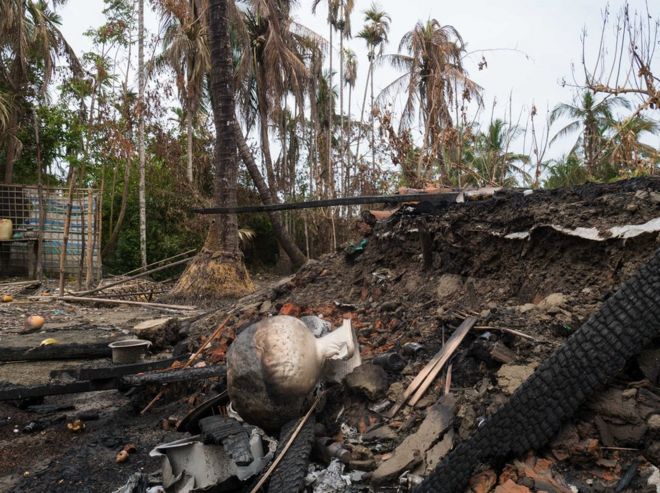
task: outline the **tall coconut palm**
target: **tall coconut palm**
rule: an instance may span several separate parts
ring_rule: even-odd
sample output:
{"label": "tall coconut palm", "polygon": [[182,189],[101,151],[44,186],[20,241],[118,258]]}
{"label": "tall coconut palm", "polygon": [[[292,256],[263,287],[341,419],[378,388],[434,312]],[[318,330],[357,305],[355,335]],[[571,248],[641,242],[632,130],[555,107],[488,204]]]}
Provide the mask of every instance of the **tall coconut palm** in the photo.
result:
{"label": "tall coconut palm", "polygon": [[[216,174],[214,192],[215,203],[219,206],[235,206],[237,198],[237,141],[235,131],[234,84],[234,73],[230,38],[229,5],[230,0],[210,0],[208,23],[209,28],[212,66],[210,71],[211,89],[211,98],[216,132],[214,157]],[[250,292],[253,288],[248,274],[245,268],[239,241],[237,219],[236,214],[220,215],[212,222],[203,248],[187,268],[177,283],[172,294],[180,297],[196,299],[212,299],[222,296],[240,296]]]}
{"label": "tall coconut palm", "polygon": [[[355,87],[357,78],[357,57],[354,51],[348,48],[344,48],[343,53],[344,67],[342,85],[348,85],[348,106],[347,108],[348,132],[342,124],[342,134],[346,135],[347,132],[350,140],[352,125],[352,116],[351,112],[352,104],[352,92]],[[348,190],[350,180],[351,160],[350,158],[351,154],[349,151],[349,160],[345,162],[344,185],[344,189]],[[345,136],[343,139],[342,155],[345,155],[349,145]]]}
{"label": "tall coconut palm", "polygon": [[283,98],[288,94],[292,94],[297,104],[301,106],[304,100],[304,90],[308,72],[297,50],[296,41],[292,33],[292,23],[286,3],[273,0],[251,0],[250,8],[245,14],[245,22],[249,39],[249,49],[244,50],[237,71],[254,78],[263,158],[265,163],[269,187],[273,196],[273,200],[277,200],[276,195],[277,185],[270,148],[269,133],[269,123],[279,119],[278,109]]}
{"label": "tall coconut palm", "polygon": [[[329,47],[328,51],[329,69],[329,83],[331,88],[333,85],[333,32],[341,21],[343,25],[343,19],[340,12],[344,4],[344,0],[327,0],[328,12],[327,20],[329,31]],[[329,191],[332,195],[333,184],[332,155],[332,142],[329,138],[325,149],[327,153],[327,167]],[[332,119],[334,112],[334,106],[326,109],[329,118],[330,132],[332,134]],[[312,13],[315,13],[318,6],[322,0],[313,0],[312,5]],[[331,97],[325,102],[328,104],[335,104]],[[343,33],[340,37],[340,42],[343,43]]]}
{"label": "tall coconut palm", "polygon": [[[465,43],[457,30],[452,25],[442,25],[435,18],[424,23],[418,22],[416,26],[402,37],[397,53],[385,57],[393,66],[405,72],[382,91],[380,97],[402,90],[406,96],[400,123],[400,130],[409,128],[416,113],[424,129],[423,145],[425,150],[435,157],[442,167],[444,162],[442,153],[444,144],[443,132],[453,126],[450,110],[452,106],[462,99],[479,98],[481,88],[469,78],[463,66],[462,59],[465,53]],[[447,170],[442,172],[446,176]]]}
{"label": "tall coconut palm", "polygon": [[[362,121],[364,110],[364,101],[366,100],[367,88],[370,87],[371,101],[370,121],[371,133],[372,169],[375,168],[375,122],[374,89],[373,87],[375,64],[376,59],[382,56],[383,48],[387,44],[389,31],[390,27],[391,17],[375,3],[372,3],[369,9],[364,11],[364,18],[365,24],[362,30],[358,33],[357,37],[361,38],[367,43],[369,66],[369,75],[365,87],[365,95],[363,99],[362,112],[360,120]],[[359,140],[357,152],[359,152]]]}
{"label": "tall coconut palm", "polygon": [[61,19],[54,9],[55,5],[65,3],[61,0],[52,1],[53,8],[44,0],[7,0],[0,3],[0,85],[5,92],[1,97],[0,106],[5,108],[0,113],[7,113],[5,138],[0,143],[5,149],[4,183],[12,183],[14,164],[20,153],[21,143],[18,136],[22,120],[33,121],[22,117],[29,106],[25,97],[29,92],[30,81],[34,74],[29,69],[30,64],[37,64],[41,66],[39,81],[34,81],[39,87],[39,93],[44,96],[55,68],[58,54],[63,54],[68,66],[78,75],[82,75],[82,68],[73,50],[60,31]]}
{"label": "tall coconut palm", "polygon": [[139,164],[139,185],[138,189],[139,209],[139,231],[140,255],[142,268],[146,270],[147,262],[146,231],[146,165],[145,142],[145,120],[144,115],[146,110],[145,99],[145,88],[146,80],[144,56],[144,46],[145,42],[144,29],[144,0],[138,0],[138,142]]}
{"label": "tall coconut palm", "polygon": [[185,115],[185,124],[187,140],[187,159],[186,174],[189,182],[192,183],[194,174],[193,165],[194,123],[201,101],[204,85],[204,78],[210,67],[210,53],[205,18],[206,0],[180,0],[176,2],[169,1],[161,3],[162,25],[162,52],[155,57],[150,63],[150,71],[163,69],[167,66],[174,71],[176,84],[180,101]]}
{"label": "tall coconut palm", "polygon": [[622,97],[607,97],[598,101],[592,91],[585,91],[577,97],[572,104],[560,103],[550,113],[550,125],[562,117],[570,118],[569,122],[557,132],[550,142],[551,144],[561,138],[577,133],[578,137],[573,147],[573,151],[581,149],[588,174],[593,175],[597,170],[598,164],[599,149],[603,147],[605,139],[604,134],[612,125],[615,110],[619,108],[630,109],[630,101]]}

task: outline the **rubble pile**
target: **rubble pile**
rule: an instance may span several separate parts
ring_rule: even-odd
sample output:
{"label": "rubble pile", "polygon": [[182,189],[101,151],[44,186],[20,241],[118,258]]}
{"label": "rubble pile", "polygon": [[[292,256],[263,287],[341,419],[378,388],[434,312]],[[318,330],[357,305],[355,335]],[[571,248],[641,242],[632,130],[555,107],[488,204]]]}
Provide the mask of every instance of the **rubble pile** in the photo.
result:
{"label": "rubble pile", "polygon": [[[223,392],[206,406],[199,403],[225,389],[223,378],[219,384],[199,383],[171,395],[142,417],[125,410],[114,410],[117,423],[101,418],[106,428],[99,434],[93,423],[76,436],[88,454],[98,456],[100,436],[121,436],[107,454],[113,465],[95,465],[90,457],[83,461],[93,472],[107,466],[115,475],[102,474],[108,490],[123,487],[126,493],[193,481],[251,492],[279,456],[283,459],[270,478],[271,486],[287,484],[281,470],[313,492],[370,491],[411,491],[457,446],[482,425],[549,356],[595,312],[623,281],[640,268],[660,245],[660,178],[646,178],[605,185],[586,185],[572,190],[496,192],[493,196],[451,205],[409,204],[377,221],[366,212],[357,228],[363,235],[341,252],[308,263],[297,273],[236,302],[225,326],[227,307],[185,323],[167,321],[141,333],[164,346],[175,343],[179,351],[196,351],[218,327],[223,326],[200,359],[208,366],[226,365],[234,341],[260,321],[279,314],[302,319],[315,338],[349,323],[356,336],[361,363],[338,381],[321,376],[314,392],[296,400],[299,418],[313,405],[307,421],[292,420],[279,431],[255,428],[255,423],[238,424],[240,418]],[[657,341],[632,360],[608,388],[587,402],[546,447],[475,472],[469,484],[469,493],[660,491],[660,426],[659,349]],[[59,492],[56,475],[68,477],[59,458],[38,477],[25,477],[13,483],[17,492],[42,487]],[[225,465],[212,471],[189,468],[178,471],[168,453],[191,449]],[[138,445],[125,464],[115,464],[114,454],[130,441]],[[7,423],[0,427],[0,445],[12,448],[15,437]],[[209,416],[222,433],[205,432],[201,425]],[[56,441],[52,423],[44,428],[46,436]],[[28,420],[32,415],[23,410],[13,420]],[[168,339],[158,335],[160,326],[168,328]],[[129,477],[143,489],[128,486]],[[131,477],[140,466],[143,477]],[[300,434],[291,440],[292,430],[297,427]],[[69,467],[82,459],[78,452]]]}

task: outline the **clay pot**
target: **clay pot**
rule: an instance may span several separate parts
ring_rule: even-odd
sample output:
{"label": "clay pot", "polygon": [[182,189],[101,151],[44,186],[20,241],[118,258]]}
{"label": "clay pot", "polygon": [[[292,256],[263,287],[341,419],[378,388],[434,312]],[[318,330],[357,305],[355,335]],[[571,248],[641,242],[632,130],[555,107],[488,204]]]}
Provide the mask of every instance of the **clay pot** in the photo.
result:
{"label": "clay pot", "polygon": [[246,422],[268,430],[274,430],[289,421],[298,417],[306,411],[312,393],[320,379],[325,361],[330,358],[350,357],[355,350],[352,340],[350,326],[345,330],[338,330],[317,339],[308,326],[299,319],[289,316],[275,316],[258,322],[243,330],[231,345],[227,354],[227,385],[233,408]]}
{"label": "clay pot", "polygon": [[0,219],[0,240],[11,240],[13,232],[13,225],[11,219]]}

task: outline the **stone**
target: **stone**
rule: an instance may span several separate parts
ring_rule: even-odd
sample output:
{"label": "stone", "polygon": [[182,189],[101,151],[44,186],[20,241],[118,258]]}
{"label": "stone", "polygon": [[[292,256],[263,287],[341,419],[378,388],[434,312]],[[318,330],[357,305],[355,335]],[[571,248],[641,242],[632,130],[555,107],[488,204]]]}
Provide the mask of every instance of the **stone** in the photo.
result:
{"label": "stone", "polygon": [[537,309],[536,305],[532,303],[525,303],[527,304],[520,305],[516,307],[516,309],[519,313],[523,314]]}
{"label": "stone", "polygon": [[403,383],[399,382],[393,382],[389,387],[386,395],[389,400],[394,402],[398,401],[401,397],[404,391],[404,387]]}
{"label": "stone", "polygon": [[383,368],[377,365],[370,363],[365,363],[356,368],[349,374],[345,377],[345,383],[349,389],[365,396],[372,401],[376,401],[384,396],[388,387],[388,381],[387,374]]}
{"label": "stone", "polygon": [[454,274],[443,274],[438,281],[436,288],[436,293],[439,300],[443,301],[447,299],[457,292],[461,290],[463,286],[463,282],[462,277]]}
{"label": "stone", "polygon": [[657,432],[660,428],[660,414],[653,414],[648,418],[647,423],[649,429],[655,432]]}
{"label": "stone", "polygon": [[531,365],[525,365],[505,364],[498,370],[497,375],[498,384],[505,393],[511,395],[534,371],[534,367]]}
{"label": "stone", "polygon": [[379,465],[372,475],[372,484],[379,485],[397,477],[403,472],[411,469],[425,460],[427,451],[431,449],[442,435],[453,426],[454,418],[454,412],[456,404],[453,396],[449,394],[444,396],[434,405],[428,409],[426,416],[416,432],[406,437],[403,441],[394,451],[391,457]]}
{"label": "stone", "polygon": [[153,343],[153,349],[160,349],[168,347],[175,344],[179,338],[180,322],[178,318],[172,317],[166,317],[162,318],[154,319],[144,321],[135,325],[132,331],[136,338],[148,340]]}
{"label": "stone", "polygon": [[265,314],[269,312],[272,308],[272,303],[270,300],[266,300],[260,305],[259,309],[259,313],[261,314]]}
{"label": "stone", "polygon": [[538,307],[543,310],[548,310],[557,307],[561,307],[566,304],[567,298],[564,294],[560,293],[552,293],[544,298],[540,303],[539,301]]}

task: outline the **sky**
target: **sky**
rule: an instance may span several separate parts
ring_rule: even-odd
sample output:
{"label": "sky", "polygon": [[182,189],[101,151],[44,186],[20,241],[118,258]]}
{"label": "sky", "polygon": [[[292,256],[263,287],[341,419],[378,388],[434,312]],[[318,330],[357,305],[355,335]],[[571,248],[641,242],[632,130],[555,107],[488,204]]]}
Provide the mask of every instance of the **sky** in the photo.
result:
{"label": "sky", "polygon": [[[581,36],[585,28],[587,33],[587,56],[596,57],[597,40],[602,24],[602,14],[608,2],[600,0],[379,0],[377,4],[392,17],[389,41],[384,53],[395,53],[401,37],[418,22],[434,18],[440,23],[454,25],[466,43],[468,52],[475,52],[463,61],[469,76],[483,88],[485,110],[479,119],[486,124],[490,120],[493,102],[495,118],[513,113],[513,121],[522,115],[521,124],[524,125],[530,106],[534,103],[541,115],[561,102],[571,102],[575,89],[561,86],[561,78],[572,80],[572,63],[579,67],[582,49]],[[83,35],[84,31],[103,22],[102,0],[70,0],[59,10],[63,21],[62,32],[77,52],[89,49],[91,44]],[[296,21],[328,38],[326,2],[322,2],[314,15],[311,11],[311,0],[300,0],[293,14]],[[367,72],[367,50],[363,40],[355,38],[345,43],[358,55],[358,72],[357,91],[362,94]],[[397,71],[384,65],[377,69],[374,82],[376,94],[397,77]],[[371,0],[356,0],[352,17],[353,33],[357,33],[363,24],[363,11],[371,5]],[[547,157],[558,157],[570,148],[574,141],[564,140],[549,150]],[[146,27],[152,34],[158,31],[158,16],[147,11]],[[629,0],[631,10],[645,10],[646,0]],[[611,12],[618,11],[624,0],[611,0],[609,4]],[[361,97],[354,96],[353,114],[358,114]],[[488,64],[486,69],[479,71],[477,66],[483,54]],[[660,49],[654,64],[660,72]],[[655,137],[649,142],[660,147],[660,137]],[[651,15],[660,15],[660,8],[652,8]],[[335,45],[335,61],[339,49]]]}

